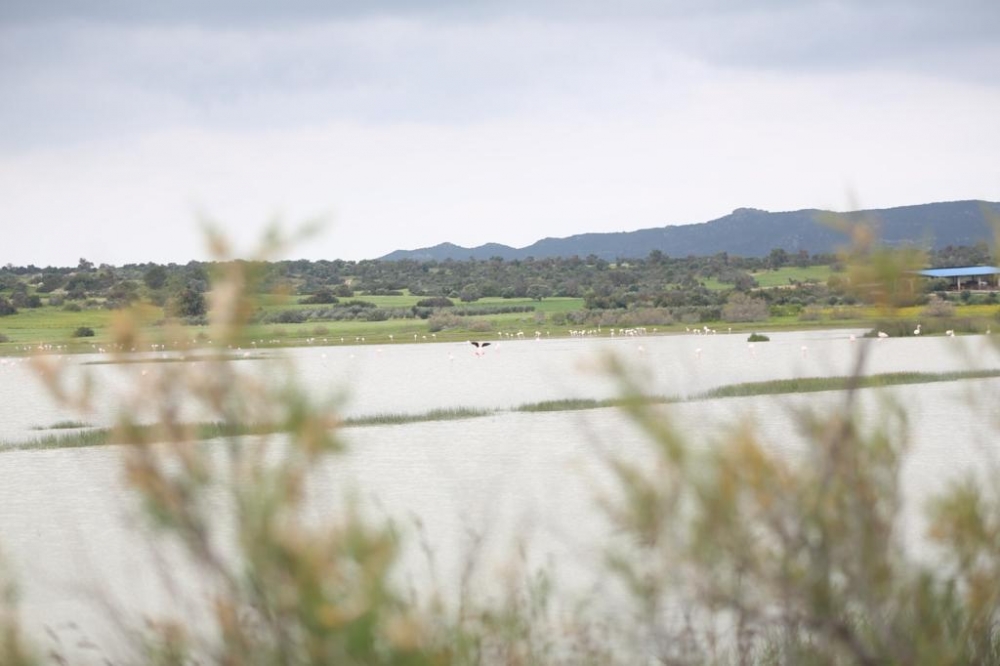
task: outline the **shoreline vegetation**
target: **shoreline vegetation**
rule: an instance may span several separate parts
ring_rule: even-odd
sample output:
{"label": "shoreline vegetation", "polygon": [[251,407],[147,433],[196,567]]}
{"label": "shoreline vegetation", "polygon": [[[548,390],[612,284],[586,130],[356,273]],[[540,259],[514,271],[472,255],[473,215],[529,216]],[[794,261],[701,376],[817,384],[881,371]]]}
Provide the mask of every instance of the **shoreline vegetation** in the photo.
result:
{"label": "shoreline vegetation", "polygon": [[[706,400],[880,388],[893,386],[996,378],[1000,377],[1000,368],[935,373],[917,372],[900,372],[858,376],[811,377],[739,383],[721,386],[689,397],[640,395],[631,397],[600,399],[574,398],[527,403],[510,408],[487,409],[463,407],[436,409],[420,413],[385,413],[346,418],[336,423],[336,427],[347,428],[402,425],[416,423],[480,418],[505,414],[580,411],[617,407],[634,407],[637,403],[648,406],[696,402]],[[95,427],[76,422],[60,422],[46,427],[36,426],[35,430],[67,430],[79,428],[78,432],[51,434],[20,442],[0,442],[0,452],[80,448],[129,443],[116,440],[114,428]],[[280,424],[255,424],[237,425],[214,422],[187,424],[197,441],[248,435],[267,435],[289,432],[290,428]],[[130,429],[133,434],[136,428],[146,431],[138,440],[147,442],[156,431],[157,425],[138,425]]]}
{"label": "shoreline vegetation", "polygon": [[[892,337],[907,337],[921,323],[923,335],[943,335],[950,331],[956,335],[987,334],[1000,329],[1000,306],[976,305],[956,306],[948,317],[929,317],[918,307],[903,308],[888,318],[871,307],[858,307],[851,317],[816,314],[814,319],[805,320],[795,316],[774,316],[747,322],[713,321],[705,326],[679,323],[621,326],[613,324],[576,327],[535,321],[531,317],[512,319],[500,316],[487,327],[463,327],[430,332],[404,319],[381,322],[353,322],[316,326],[300,324],[251,327],[238,343],[224,348],[213,340],[211,326],[189,324],[165,327],[137,323],[143,339],[151,342],[144,347],[121,348],[113,342],[114,331],[122,322],[109,320],[96,329],[96,337],[77,339],[67,337],[59,330],[34,330],[30,336],[9,327],[1,329],[13,334],[0,339],[0,358],[23,358],[41,354],[107,354],[109,358],[86,362],[93,365],[159,362],[172,363],[196,360],[204,353],[224,354],[227,360],[256,360],[266,357],[268,352],[294,348],[466,342],[471,339],[502,340],[534,339],[564,339],[578,337],[615,337],[619,331],[640,331],[642,336],[704,334],[704,328],[719,335],[758,336],[762,331],[771,333],[816,330],[845,330],[888,331]],[[125,357],[123,353],[144,354],[133,358]]]}

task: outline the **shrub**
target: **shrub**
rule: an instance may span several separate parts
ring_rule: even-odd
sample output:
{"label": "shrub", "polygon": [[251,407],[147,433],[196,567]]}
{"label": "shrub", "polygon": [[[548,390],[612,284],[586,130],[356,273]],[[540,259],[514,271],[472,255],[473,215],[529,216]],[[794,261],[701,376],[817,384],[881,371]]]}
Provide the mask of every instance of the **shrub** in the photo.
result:
{"label": "shrub", "polygon": [[85,337],[91,337],[95,336],[95,332],[92,328],[85,326],[81,326],[76,329],[72,332],[72,337],[78,338]]}
{"label": "shrub", "polygon": [[925,316],[932,317],[949,317],[954,316],[955,310],[955,306],[950,302],[941,298],[936,294],[931,294],[927,304],[922,311]]}
{"label": "shrub", "polygon": [[482,319],[475,319],[467,322],[467,326],[470,331],[479,333],[483,333],[492,331],[493,327],[490,321]]}
{"label": "shrub", "polygon": [[769,315],[769,306],[765,300],[752,297],[742,292],[734,292],[730,296],[722,310],[722,319],[727,322],[749,322],[766,320]]}
{"label": "shrub", "polygon": [[456,328],[462,325],[462,319],[450,313],[437,313],[430,316],[427,321],[429,332],[438,332],[450,328]]}
{"label": "shrub", "polygon": [[81,312],[82,308],[80,304],[74,302],[70,302],[65,304],[62,309],[68,312]]}
{"label": "shrub", "polygon": [[799,313],[799,321],[817,321],[821,320],[823,312],[822,308],[814,305],[808,305]]}
{"label": "shrub", "polygon": [[327,288],[321,288],[311,295],[298,301],[304,304],[331,304],[338,303],[339,299],[335,296],[331,290]]}
{"label": "shrub", "polygon": [[830,314],[830,318],[834,320],[845,320],[857,318],[859,314],[855,308],[849,307],[838,306],[831,309]]}
{"label": "shrub", "polygon": [[305,321],[306,317],[305,312],[301,310],[280,310],[282,311],[272,312],[267,314],[261,319],[265,323],[280,323],[284,324],[301,323]]}
{"label": "shrub", "polygon": [[770,341],[770,338],[768,336],[754,332],[748,338],[747,342],[763,342]]}
{"label": "shrub", "polygon": [[454,302],[450,299],[446,297],[432,297],[419,300],[416,304],[416,307],[423,308],[429,308],[452,307],[454,306]]}

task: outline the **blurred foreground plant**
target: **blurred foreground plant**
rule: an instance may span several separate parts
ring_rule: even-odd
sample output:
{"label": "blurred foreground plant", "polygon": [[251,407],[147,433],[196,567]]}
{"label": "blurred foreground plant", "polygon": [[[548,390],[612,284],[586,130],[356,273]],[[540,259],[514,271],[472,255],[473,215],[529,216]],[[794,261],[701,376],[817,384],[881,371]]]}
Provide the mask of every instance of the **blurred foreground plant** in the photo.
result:
{"label": "blurred foreground plant", "polygon": [[[900,479],[910,440],[907,411],[890,399],[883,401],[875,421],[860,412],[857,386],[846,389],[836,409],[790,411],[801,435],[801,450],[792,456],[745,424],[707,445],[672,427],[669,411],[644,399],[642,385],[613,357],[609,371],[621,379],[626,408],[653,445],[651,459],[612,461],[620,492],[607,508],[623,539],[608,560],[629,593],[639,641],[662,663],[897,664],[1000,663],[1000,495],[981,478],[963,478],[931,502],[929,538],[934,557],[922,557],[903,544]],[[870,232],[858,227],[852,267],[855,288],[866,290],[886,315],[907,302],[909,281],[919,253],[870,248]],[[858,345],[854,377],[863,374],[869,346]],[[984,463],[993,462],[996,452],[986,448]]]}
{"label": "blurred foreground plant", "polygon": [[0,559],[0,664],[7,666],[34,666],[40,662],[32,647],[28,644],[22,631],[17,611],[17,591],[13,583],[7,578],[4,563]]}
{"label": "blurred foreground plant", "polygon": [[[785,664],[1000,663],[997,626],[1000,589],[1000,500],[971,480],[956,486],[933,505],[930,533],[941,552],[934,568],[905,551],[900,538],[900,473],[908,442],[906,412],[888,404],[874,428],[861,422],[854,389],[845,390],[840,407],[824,414],[794,412],[805,445],[800,455],[790,458],[746,427],[709,446],[674,428],[665,407],[651,404],[625,367],[612,360],[609,370],[621,380],[626,410],[650,442],[650,457],[611,460],[618,497],[604,505],[618,535],[608,553],[608,567],[627,592],[625,605],[589,608],[609,623],[563,625],[555,618],[548,579],[531,572],[501,601],[476,598],[464,586],[455,605],[431,591],[422,597],[406,593],[395,575],[401,546],[393,527],[374,523],[351,505],[321,517],[309,510],[316,468],[341,448],[333,404],[317,404],[297,388],[290,365],[264,379],[232,359],[244,343],[244,326],[252,310],[254,262],[222,261],[211,293],[211,347],[199,351],[201,363],[160,364],[124,399],[114,439],[123,444],[126,475],[164,541],[178,546],[208,601],[202,615],[154,619],[144,629],[140,664],[310,664],[777,663]],[[913,259],[888,254],[875,258],[862,283],[878,294],[891,295]],[[0,615],[0,654],[13,664],[32,663],[14,624]],[[235,434],[221,442],[199,443],[192,421],[215,419]],[[141,348],[140,328],[125,315],[117,322],[115,350]],[[85,408],[89,400],[62,387],[57,370],[40,359],[38,365],[58,396]],[[857,375],[863,371],[865,347],[859,346]],[[213,246],[224,256],[224,243],[215,236]],[[144,418],[158,428],[138,428]],[[899,300],[886,296],[886,309]]]}
{"label": "blurred foreground plant", "polygon": [[931,664],[1000,663],[1000,502],[972,480],[957,484],[934,504],[931,536],[940,548],[940,560],[933,568],[902,548],[899,481],[907,441],[905,412],[887,404],[879,424],[868,431],[855,405],[856,390],[849,390],[836,413],[823,415],[804,411],[797,414],[806,449],[792,460],[746,427],[707,447],[693,447],[669,427],[661,410],[637,398],[628,409],[656,445],[654,463],[616,462],[616,471],[623,493],[611,511],[622,533],[630,536],[609,561],[631,592],[642,636],[664,663],[706,663]]}

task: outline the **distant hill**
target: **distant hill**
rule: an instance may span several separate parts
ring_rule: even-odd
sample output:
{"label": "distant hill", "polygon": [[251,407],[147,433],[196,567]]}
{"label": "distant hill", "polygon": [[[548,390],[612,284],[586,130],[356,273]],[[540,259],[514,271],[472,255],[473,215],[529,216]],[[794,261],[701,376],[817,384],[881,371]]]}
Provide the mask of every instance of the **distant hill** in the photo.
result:
{"label": "distant hill", "polygon": [[848,242],[846,235],[835,228],[838,224],[868,220],[874,223],[882,243],[893,246],[915,244],[935,249],[951,246],[973,245],[982,241],[992,243],[994,238],[991,220],[1000,220],[1000,203],[974,200],[923,204],[919,205],[841,213],[812,209],[787,212],[770,212],[756,209],[740,208],[721,218],[703,223],[660,227],[626,232],[580,234],[562,238],[545,238],[521,249],[493,243],[473,248],[465,248],[449,243],[416,250],[398,250],[384,256],[381,260],[456,260],[500,258],[504,260],[595,255],[609,261],[619,258],[641,258],[658,249],[666,255],[675,257],[712,255],[720,252],[749,257],[767,256],[773,248],[781,248],[791,253],[805,250],[812,254],[834,252]]}

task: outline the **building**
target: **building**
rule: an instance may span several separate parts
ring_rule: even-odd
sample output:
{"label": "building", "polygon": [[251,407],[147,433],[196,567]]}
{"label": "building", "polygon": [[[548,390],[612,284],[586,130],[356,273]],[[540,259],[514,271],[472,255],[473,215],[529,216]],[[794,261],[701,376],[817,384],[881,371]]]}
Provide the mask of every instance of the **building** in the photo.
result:
{"label": "building", "polygon": [[951,279],[955,281],[955,289],[959,291],[970,289],[976,289],[985,290],[998,288],[998,275],[1000,275],[1000,268],[993,266],[975,266],[971,267],[959,267],[919,270],[920,275],[934,279]]}

